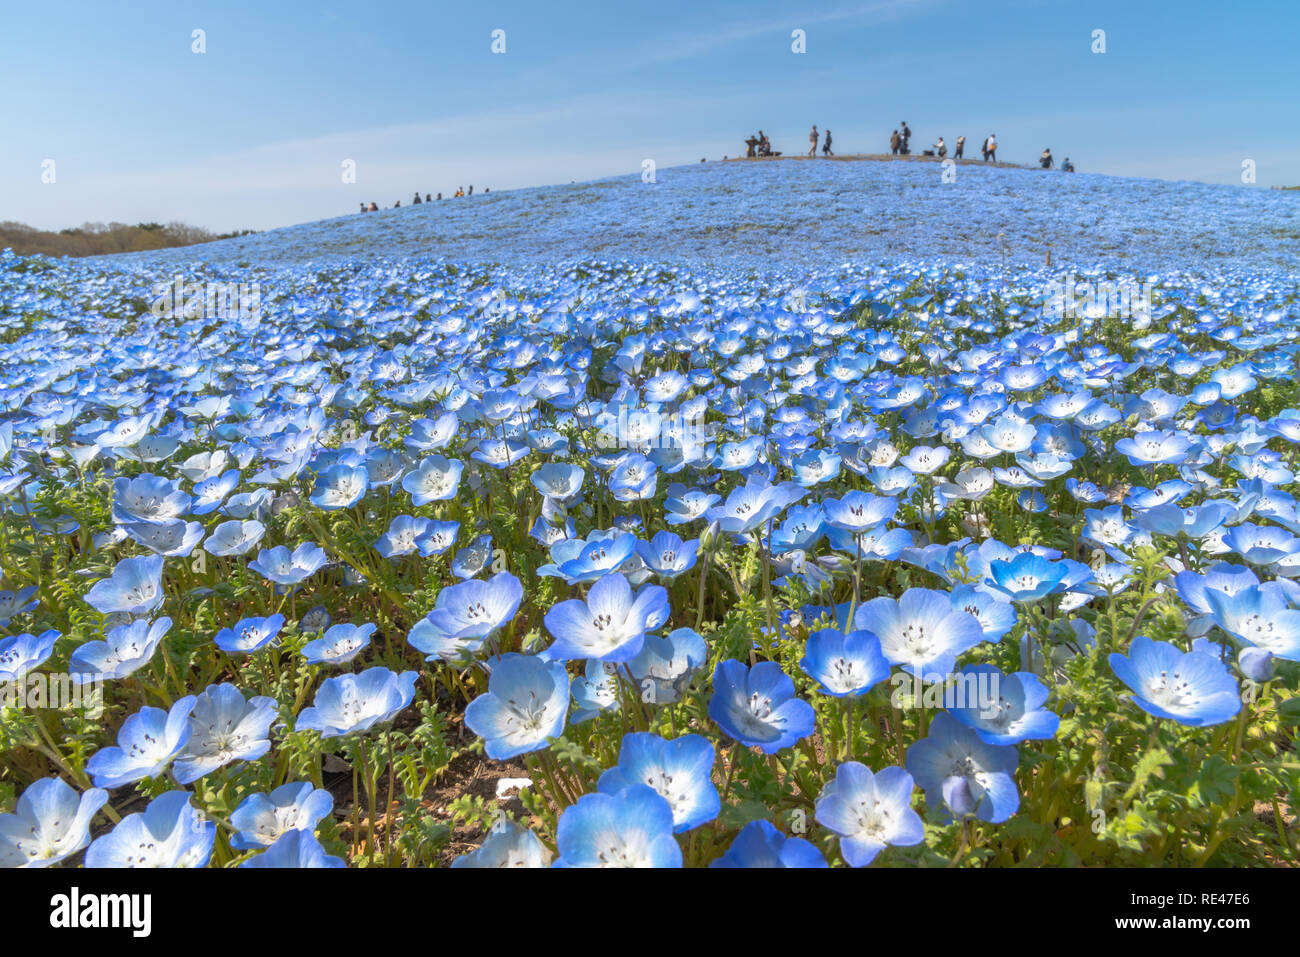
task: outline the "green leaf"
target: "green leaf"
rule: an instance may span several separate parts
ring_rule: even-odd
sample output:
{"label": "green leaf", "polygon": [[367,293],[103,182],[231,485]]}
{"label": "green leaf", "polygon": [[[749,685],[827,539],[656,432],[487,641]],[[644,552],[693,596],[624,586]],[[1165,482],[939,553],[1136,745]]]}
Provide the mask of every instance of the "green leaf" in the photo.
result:
{"label": "green leaf", "polygon": [[1300,696],[1295,696],[1279,703],[1276,709],[1278,721],[1284,725],[1295,725],[1300,723]]}

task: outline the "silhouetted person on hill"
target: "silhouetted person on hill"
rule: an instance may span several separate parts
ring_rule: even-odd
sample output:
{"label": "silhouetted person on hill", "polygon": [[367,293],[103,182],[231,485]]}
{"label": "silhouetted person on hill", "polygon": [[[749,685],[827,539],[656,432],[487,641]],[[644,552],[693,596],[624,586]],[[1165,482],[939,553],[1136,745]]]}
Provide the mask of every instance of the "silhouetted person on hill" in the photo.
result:
{"label": "silhouetted person on hill", "polygon": [[770,141],[761,129],[758,131],[759,141],[758,154],[760,157],[772,155]]}
{"label": "silhouetted person on hill", "polygon": [[964,150],[965,138],[964,136],[958,136],[955,144],[954,159],[962,159]]}
{"label": "silhouetted person on hill", "polygon": [[1074,173],[1074,166],[1068,157],[1066,157],[1063,162],[1061,168],[1063,172]]}
{"label": "silhouetted person on hill", "polygon": [[1051,169],[1054,165],[1054,160],[1051,154],[1050,148],[1045,148],[1040,157],[1040,166],[1044,169]]}
{"label": "silhouetted person on hill", "polygon": [[947,148],[941,135],[934,146],[934,150],[936,155],[941,158],[945,157],[947,153]]}
{"label": "silhouetted person on hill", "polygon": [[752,135],[744,141],[747,148],[746,158],[753,158],[757,156],[756,149],[760,141],[757,137]]}
{"label": "silhouetted person on hill", "polygon": [[468,189],[468,195],[472,196],[474,187],[471,184]]}
{"label": "silhouetted person on hill", "polygon": [[997,162],[996,157],[996,153],[997,145],[995,135],[991,133],[986,142],[987,152],[986,161]]}
{"label": "silhouetted person on hill", "polygon": [[891,135],[890,140],[890,147],[891,155],[897,155],[900,153],[901,143],[901,138],[897,130],[894,130]]}
{"label": "silhouetted person on hill", "polygon": [[442,195],[439,191],[436,195],[437,200],[439,201],[442,199]]}
{"label": "silhouetted person on hill", "polygon": [[818,131],[816,125],[814,124],[809,136],[810,144],[810,149],[807,155],[815,158],[819,139]]}
{"label": "silhouetted person on hill", "polygon": [[425,202],[430,202],[432,201],[431,196],[431,194],[427,193],[426,192],[425,198]]}
{"label": "silhouetted person on hill", "polygon": [[414,195],[413,203],[418,204],[423,203],[419,193],[417,191]]}
{"label": "silhouetted person on hill", "polygon": [[399,200],[395,202],[394,208],[400,208],[400,200]]}
{"label": "silhouetted person on hill", "polygon": [[831,148],[832,142],[832,133],[828,128],[825,132],[825,139],[822,150],[823,155],[828,156],[832,156],[834,155]]}
{"label": "silhouetted person on hill", "polygon": [[365,203],[361,201],[360,208],[360,213],[364,213],[368,211]]}
{"label": "silhouetted person on hill", "polygon": [[373,200],[369,205],[368,211],[378,211],[379,209],[376,203]]}
{"label": "silhouetted person on hill", "polygon": [[901,153],[907,156],[910,152],[910,141],[911,131],[906,122],[902,120],[901,127]]}

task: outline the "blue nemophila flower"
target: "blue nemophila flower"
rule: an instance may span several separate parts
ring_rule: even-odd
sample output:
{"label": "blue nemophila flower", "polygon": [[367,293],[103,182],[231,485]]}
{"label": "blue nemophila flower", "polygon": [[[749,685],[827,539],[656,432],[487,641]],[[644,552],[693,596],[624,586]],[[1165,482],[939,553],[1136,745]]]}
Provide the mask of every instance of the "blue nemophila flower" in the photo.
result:
{"label": "blue nemophila flower", "polygon": [[86,771],[92,776],[95,786],[110,789],[162,774],[189,741],[191,731],[188,719],[197,699],[192,694],[176,701],[169,711],[147,706],[125,720],[118,732],[116,746],[99,749],[86,763]]}
{"label": "blue nemophila flower", "polygon": [[654,705],[673,704],[689,685],[694,675],[707,662],[708,650],[704,640],[694,629],[682,627],[674,630],[666,636],[646,635],[640,652],[627,663],[627,669],[637,684],[642,700]]}
{"label": "blue nemophila flower", "polygon": [[454,639],[485,639],[507,625],[514,619],[523,596],[523,585],[513,574],[503,571],[486,581],[474,579],[444,588],[439,591],[434,609],[427,614],[428,621],[442,634]]}
{"label": "blue nemophila flower", "polygon": [[494,826],[488,837],[480,847],[455,859],[450,866],[456,868],[543,868],[549,866],[552,854],[532,832],[513,821],[504,821],[499,828]]}
{"label": "blue nemophila flower", "polygon": [[428,520],[424,527],[424,531],[416,538],[415,545],[423,557],[433,557],[444,553],[455,544],[461,523],[454,521],[446,521]]}
{"label": "blue nemophila flower", "polygon": [[787,510],[786,519],[779,527],[774,528],[772,536],[772,550],[781,553],[793,550],[811,551],[824,537],[826,532],[826,520],[823,506],[814,504],[810,506],[793,506]]}
{"label": "blue nemophila flower", "polygon": [[131,539],[153,552],[166,557],[187,557],[203,538],[205,532],[203,526],[198,522],[186,522],[180,518],[165,522],[155,523],[141,522],[120,526]]}
{"label": "blue nemophila flower", "polygon": [[744,534],[763,526],[790,505],[798,501],[807,494],[806,490],[792,483],[772,485],[752,478],[745,486],[734,489],[722,505],[711,508],[704,514],[711,521],[718,521],[722,530],[734,535]]}
{"label": "blue nemophila flower", "polygon": [[673,835],[673,812],[668,802],[648,785],[634,784],[614,794],[597,793],[585,795],[559,815],[556,834],[558,855],[553,867],[646,867],[675,868],[683,866],[681,850]]}
{"label": "blue nemophila flower", "polygon": [[246,554],[260,542],[265,535],[266,529],[261,522],[254,520],[232,520],[219,524],[203,545],[205,551],[217,557],[228,557]]}
{"label": "blue nemophila flower", "polygon": [[85,596],[85,600],[104,615],[119,612],[137,616],[147,615],[161,604],[163,597],[161,581],[164,558],[160,554],[142,557],[124,559],[118,562],[109,578],[97,582]]}
{"label": "blue nemophila flower", "polygon": [[878,496],[860,491],[850,491],[840,499],[828,499],[823,502],[822,507],[827,524],[851,533],[860,533],[876,527],[892,519],[898,510],[898,499]]}
{"label": "blue nemophila flower", "polygon": [[954,609],[962,610],[976,618],[982,630],[985,640],[995,642],[999,640],[1011,630],[1019,619],[1014,605],[999,596],[990,594],[976,586],[968,584],[962,584],[953,588],[950,594],[950,602]]}
{"label": "blue nemophila flower", "polygon": [[1159,718],[1167,718],[1192,727],[1203,727],[1225,722],[1237,714],[1242,706],[1238,685],[1225,664],[1216,656],[1200,651],[1184,652],[1171,643],[1154,641],[1145,636],[1138,636],[1131,644],[1128,656],[1113,652],[1108,659],[1112,670],[1134,693],[1134,702],[1145,711]]}
{"label": "blue nemophila flower", "polygon": [[201,868],[206,866],[212,853],[216,830],[216,824],[204,820],[198,811],[189,804],[191,793],[184,791],[168,791],[151,801],[145,811],[127,815],[108,833],[96,839],[85,853],[86,868]]}
{"label": "blue nemophila flower", "polygon": [[299,634],[320,634],[330,626],[332,619],[324,605],[316,605],[303,614],[298,623]]}
{"label": "blue nemophila flower", "polygon": [[862,694],[889,675],[890,668],[881,651],[879,639],[868,631],[853,631],[846,634],[836,629],[821,629],[812,633],[807,640],[804,657],[800,660],[800,669],[819,682],[824,693],[837,697]]}
{"label": "blue nemophila flower", "polygon": [[810,449],[792,459],[792,469],[795,475],[795,481],[803,487],[808,488],[833,479],[840,474],[842,459],[838,454],[822,449]]}
{"label": "blue nemophila flower", "polygon": [[270,488],[260,488],[255,491],[246,493],[239,493],[230,497],[219,512],[231,518],[245,519],[252,518],[265,518],[270,514],[273,497]]}
{"label": "blue nemophila flower", "polygon": [[429,518],[398,515],[392,521],[388,529],[374,544],[376,551],[385,558],[394,559],[414,553],[418,547],[417,541],[427,530],[430,523]]}
{"label": "blue nemophila flower", "polygon": [[917,475],[930,475],[946,464],[951,455],[951,450],[945,446],[932,447],[920,445],[914,447],[905,455],[899,459],[899,464]]}
{"label": "blue nemophila flower", "polygon": [[689,734],[669,740],[650,733],[634,732],[623,735],[618,765],[607,770],[599,777],[598,788],[601,793],[615,794],[634,784],[649,785],[668,802],[672,811],[674,832],[682,833],[714,819],[720,811],[720,798],[711,778],[715,755],[713,745],[701,735]]}
{"label": "blue nemophila flower", "polygon": [[546,498],[562,501],[570,500],[582,490],[585,474],[581,467],[570,463],[551,462],[542,466],[531,474],[530,480],[534,487]]}
{"label": "blue nemophila flower", "polygon": [[113,680],[127,677],[151,661],[160,643],[172,625],[171,619],[164,616],[151,623],[142,619],[109,630],[105,640],[86,642],[73,652],[69,661],[69,672],[74,682],[82,683],[98,679]]}
{"label": "blue nemophila flower", "polygon": [[1010,560],[995,560],[989,563],[989,575],[983,583],[1012,602],[1030,602],[1064,591],[1070,568],[1065,562],[1054,562],[1031,552],[1021,552]]}
{"label": "blue nemophila flower", "polygon": [[269,732],[270,726],[277,716],[275,698],[260,696],[247,699],[233,684],[210,685],[196,699],[189,719],[190,737],[175,760],[173,771],[178,782],[187,785],[219,768],[236,761],[256,761],[270,749]]}
{"label": "blue nemophila flower", "polygon": [[773,754],[812,734],[815,727],[815,714],[811,705],[796,696],[793,682],[776,662],[760,662],[750,668],[732,658],[719,663],[713,675],[713,692],[708,705],[708,716],[729,736],[747,746],[758,746],[765,754]]}
{"label": "blue nemophila flower", "polygon": [[487,438],[479,440],[471,458],[497,469],[505,469],[526,457],[530,451],[528,444],[512,439]]}
{"label": "blue nemophila flower", "polygon": [[1202,593],[1211,620],[1226,632],[1239,640],[1285,660],[1300,661],[1300,611],[1292,607],[1280,584],[1272,582],[1261,585],[1250,585],[1230,594],[1209,584],[1217,579],[1208,578]]}
{"label": "blue nemophila flower", "polygon": [[611,573],[600,579],[589,590],[586,600],[572,599],[554,605],[544,618],[546,628],[556,640],[545,652],[548,658],[565,660],[587,658],[616,662],[628,661],[640,652],[646,632],[663,624],[669,613],[667,590],[657,585],[644,585],[634,593],[623,574]]}
{"label": "blue nemophila flower", "polygon": [[0,590],[0,627],[6,627],[12,618],[38,607],[39,601],[33,598],[37,592],[37,586],[29,586],[16,591],[10,590]]}
{"label": "blue nemophila flower", "polygon": [[920,588],[908,588],[899,599],[882,596],[865,603],[854,613],[853,630],[865,630],[877,636],[885,660],[925,680],[933,673],[946,674],[953,672],[956,657],[985,640],[980,622],[972,615],[953,607],[950,595],[944,592]]}
{"label": "blue nemophila flower", "polygon": [[251,654],[268,646],[277,638],[285,622],[285,618],[281,613],[266,617],[241,619],[234,626],[220,630],[214,638],[215,645],[228,654]]}
{"label": "blue nemophila flower", "polygon": [[321,868],[345,868],[346,864],[341,857],[329,855],[312,832],[304,830],[289,830],[264,851],[242,862],[239,866],[245,868],[289,868],[298,869]]}
{"label": "blue nemophila flower", "polygon": [[726,853],[710,862],[710,867],[729,868],[824,868],[829,866],[822,854],[813,844],[799,837],[788,837],[779,831],[768,820],[755,820],[746,825],[736,836]]}
{"label": "blue nemophila flower", "polygon": [[662,579],[670,581],[693,568],[697,562],[699,547],[699,538],[685,541],[679,536],[667,530],[657,533],[650,542],[636,541],[636,552],[649,569]]}
{"label": "blue nemophila flower", "polygon": [[630,502],[652,499],[657,491],[657,465],[646,456],[638,453],[630,453],[623,458],[611,473],[608,484],[610,492],[617,501]]}
{"label": "blue nemophila flower", "polygon": [[376,725],[389,722],[413,701],[417,672],[407,671],[398,674],[382,666],[376,666],[357,674],[346,674],[325,680],[317,692],[312,706],[301,710],[295,723],[295,731],[317,730],[324,739],[365,731]]}
{"label": "blue nemophila flower", "polygon": [[0,639],[0,685],[10,682],[18,682],[23,680],[29,672],[43,664],[49,658],[60,635],[59,631],[50,628],[39,635],[26,633]]}
{"label": "blue nemophila flower", "polygon": [[169,521],[180,517],[190,509],[191,497],[181,490],[177,482],[158,475],[144,474],[134,478],[118,478],[114,483],[113,506],[112,518],[115,523],[152,522]]}
{"label": "blue nemophila flower", "polygon": [[492,663],[488,692],[475,698],[465,710],[465,725],[485,741],[485,753],[494,760],[504,760],[546,747],[548,739],[558,737],[563,730],[569,699],[569,679],[562,661],[545,661],[535,655],[505,654]]}
{"label": "blue nemophila flower", "polygon": [[1178,464],[1183,462],[1192,446],[1191,440],[1181,433],[1155,430],[1137,432],[1134,436],[1122,439],[1115,443],[1115,451],[1125,455],[1133,466],[1151,466],[1163,464]]}
{"label": "blue nemophila flower", "polygon": [[866,766],[855,761],[847,761],[839,765],[835,778],[824,786],[816,801],[815,819],[839,837],[841,853],[851,867],[868,866],[886,846],[907,846],[921,843],[924,838],[924,826],[920,817],[911,807],[911,797],[914,786],[913,777],[902,768],[893,765],[874,773]]}
{"label": "blue nemophila flower", "polygon": [[309,541],[298,545],[291,554],[287,547],[279,546],[259,551],[257,559],[248,563],[248,568],[259,573],[268,580],[279,585],[291,585],[300,583],[321,568],[328,561],[324,549]]}
{"label": "blue nemophila flower", "polygon": [[554,543],[550,548],[551,561],[536,569],[539,576],[562,577],[571,585],[593,582],[610,572],[622,569],[636,552],[638,541],[636,535],[626,532],[591,530],[586,539],[568,538]]}
{"label": "blue nemophila flower", "polygon": [[1204,538],[1224,524],[1235,515],[1236,509],[1230,502],[1214,501],[1205,503],[1198,507],[1182,508],[1172,503],[1154,506],[1136,513],[1135,520],[1138,525],[1153,533],[1176,537],[1181,534],[1193,540]]}
{"label": "blue nemophila flower", "polygon": [[239,469],[231,469],[218,476],[214,476],[195,483],[193,505],[191,510],[194,515],[201,516],[214,511],[221,506],[229,495],[239,485],[240,475]]}
{"label": "blue nemophila flower", "polygon": [[459,425],[458,417],[455,412],[445,412],[435,420],[422,418],[412,421],[410,434],[404,440],[407,447],[419,451],[429,451],[447,446],[456,435]]}
{"label": "blue nemophila flower", "polygon": [[697,489],[691,489],[669,496],[664,503],[666,524],[672,526],[689,523],[702,518],[717,502],[721,501],[721,496],[713,493],[707,493]]}
{"label": "blue nemophila flower", "polygon": [[464,465],[461,461],[447,458],[441,455],[433,455],[420,462],[416,469],[406,474],[402,480],[402,487],[410,494],[414,505],[419,506],[435,501],[454,499],[458,491]]}
{"label": "blue nemophila flower", "polygon": [[946,808],[956,817],[976,816],[991,823],[1002,823],[1019,809],[1019,795],[1013,776],[1018,764],[1018,752],[1014,746],[997,746],[984,741],[973,728],[963,725],[945,711],[934,718],[926,738],[913,744],[906,752],[905,768],[926,792],[929,805],[934,808]]}
{"label": "blue nemophila flower", "polygon": [[571,718],[571,723],[576,725],[592,719],[605,710],[618,710],[621,706],[618,681],[617,665],[588,659],[584,669],[584,674],[573,679],[571,686],[571,692],[576,708]]}
{"label": "blue nemophila flower", "polygon": [[492,536],[486,533],[477,537],[467,546],[459,550],[454,556],[450,567],[454,576],[461,579],[473,579],[486,568],[492,556]]}
{"label": "blue nemophila flower", "polygon": [[903,528],[888,529],[884,524],[854,534],[836,526],[831,526],[828,530],[828,535],[832,549],[856,560],[859,556],[866,560],[892,561],[897,559],[904,549],[912,545],[912,534]]}
{"label": "blue nemophila flower", "polygon": [[1300,551],[1300,539],[1277,526],[1266,526],[1244,523],[1230,528],[1224,536],[1224,544],[1251,564],[1264,566],[1274,564]]}
{"label": "blue nemophila flower", "polygon": [[311,503],[324,510],[335,510],[349,508],[361,500],[369,488],[369,476],[364,466],[353,466],[340,463],[331,466],[318,477],[314,491],[310,498]]}
{"label": "blue nemophila flower", "polygon": [[377,627],[373,622],[359,625],[343,623],[330,627],[321,637],[305,643],[300,650],[308,664],[342,665],[351,661],[369,645],[371,636]]}
{"label": "blue nemophila flower", "polygon": [[480,648],[484,638],[458,637],[446,633],[439,628],[426,616],[414,624],[407,637],[408,643],[426,655],[426,661],[442,660],[447,662],[465,665]]}
{"label": "blue nemophila flower", "polygon": [[230,821],[235,830],[230,839],[231,846],[238,851],[267,847],[273,844],[284,834],[297,830],[312,832],[323,818],[333,810],[333,797],[327,790],[315,788],[310,782],[292,782],[280,786],[269,793],[255,793],[247,796],[231,814]]}
{"label": "blue nemophila flower", "polygon": [[90,842],[89,829],[93,817],[108,800],[107,790],[92,788],[80,794],[60,778],[50,777],[36,780],[20,795],[13,813],[0,814],[0,868],[46,867],[64,860],[87,846]]}
{"label": "blue nemophila flower", "polygon": [[1238,654],[1238,668],[1244,676],[1258,683],[1262,683],[1271,680],[1275,673],[1274,662],[1274,655],[1264,648],[1249,646],[1240,650]]}
{"label": "blue nemophila flower", "polygon": [[961,723],[975,730],[982,740],[993,745],[1012,745],[1028,739],[1050,739],[1056,735],[1060,722],[1059,716],[1043,707],[1050,693],[1034,674],[1026,672],[1005,674],[994,665],[983,663],[964,667],[956,676],[956,706],[950,707],[949,712]]}

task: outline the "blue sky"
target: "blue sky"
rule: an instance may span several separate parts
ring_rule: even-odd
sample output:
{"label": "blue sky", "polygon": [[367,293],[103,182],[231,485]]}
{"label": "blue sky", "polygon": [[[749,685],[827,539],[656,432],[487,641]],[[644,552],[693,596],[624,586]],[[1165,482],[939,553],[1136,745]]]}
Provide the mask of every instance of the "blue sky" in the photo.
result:
{"label": "blue sky", "polygon": [[[414,191],[450,193],[459,185],[504,189],[639,172],[646,157],[662,167],[741,153],[745,136],[761,127],[786,153],[806,150],[809,125],[832,129],[837,153],[882,151],[899,120],[909,121],[915,149],[965,133],[970,156],[989,132],[997,133],[1002,160],[1031,162],[1045,145],[1086,171],[1241,185],[1242,161],[1255,160],[1256,188],[1300,184],[1300,141],[1292,45],[1300,30],[1300,5],[1293,0],[1248,3],[1034,0],[858,0],[854,2],[434,2],[147,2],[7,4],[0,52],[6,95],[0,102],[0,217],[55,229],[88,221],[183,221],[216,229],[265,228],[355,212],[360,201],[408,203]],[[806,54],[791,52],[794,29],[806,31]],[[357,183],[342,183],[342,162],[355,160]],[[505,30],[506,53],[491,53],[494,29]],[[194,29],[205,30],[206,53],[192,53]],[[1096,29],[1105,30],[1106,53],[1091,52]],[[42,183],[42,162],[53,159],[55,183]]]}

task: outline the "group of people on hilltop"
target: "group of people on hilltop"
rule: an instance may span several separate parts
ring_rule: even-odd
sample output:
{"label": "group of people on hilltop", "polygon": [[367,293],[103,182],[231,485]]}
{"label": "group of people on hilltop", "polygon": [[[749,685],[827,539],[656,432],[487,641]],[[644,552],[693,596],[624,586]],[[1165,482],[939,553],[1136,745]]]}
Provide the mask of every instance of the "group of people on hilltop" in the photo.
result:
{"label": "group of people on hilltop", "polygon": [[[906,122],[902,121],[900,130],[895,128],[890,137],[890,155],[909,155],[911,131]],[[982,154],[985,162],[996,161],[996,153],[997,145],[995,135],[991,133],[982,144]],[[930,150],[922,150],[922,155],[945,159],[948,154],[948,147],[941,135]],[[966,140],[965,135],[960,135],[956,138],[953,159],[963,159]]]}
{"label": "group of people on hilltop", "polygon": [[780,156],[781,152],[772,152],[770,141],[760,128],[756,136],[752,135],[744,141],[747,147],[746,158],[774,156]]}
{"label": "group of people on hilltop", "polygon": [[[1040,167],[1043,169],[1049,169],[1054,168],[1055,162],[1051,152],[1050,147],[1044,149],[1040,157]],[[1061,170],[1064,172],[1074,172],[1074,166],[1067,156],[1061,164]]]}
{"label": "group of people on hilltop", "polygon": [[[751,136],[745,140],[747,158],[781,156],[780,152],[773,152],[767,136],[760,130],[756,136]],[[892,132],[890,139],[890,155],[910,155],[910,141],[912,133],[906,121],[902,121],[899,127]],[[997,162],[997,145],[996,134],[990,133],[981,146],[982,159],[986,162]],[[948,147],[941,135],[931,149],[921,151],[923,156],[942,158],[948,157]],[[806,156],[816,157],[820,137],[817,126],[814,124],[809,134],[810,147]],[[954,159],[963,159],[966,137],[962,135],[956,138],[952,155]],[[824,156],[833,156],[831,131],[827,128],[821,150]],[[1049,148],[1045,149],[1040,158],[1041,168],[1048,169],[1056,167]],[[1067,156],[1061,165],[1062,172],[1074,172],[1074,167]]]}
{"label": "group of people on hilltop", "polygon": [[901,126],[901,130],[895,129],[892,133],[890,139],[890,145],[891,155],[908,155],[910,152],[910,143],[911,131],[906,122],[902,121]]}
{"label": "group of people on hilltop", "polygon": [[[416,191],[411,205],[418,205],[425,202],[439,201],[443,199],[442,193],[437,193],[436,197],[427,192],[422,200],[420,194]],[[452,198],[473,195],[474,186],[470,185],[467,192],[464,187],[458,187]],[[363,213],[375,211],[379,211],[379,207],[372,201],[368,205],[364,202],[360,203],[360,208],[359,212]],[[402,203],[398,199],[392,208],[400,208]],[[490,188],[484,190],[484,193],[490,193]]]}
{"label": "group of people on hilltop", "polygon": [[[810,147],[807,156],[816,158],[819,139],[817,126],[814,124],[809,135]],[[832,133],[828,128],[825,132],[824,143],[822,147],[822,154],[829,157],[834,155],[831,148],[832,140]]]}

